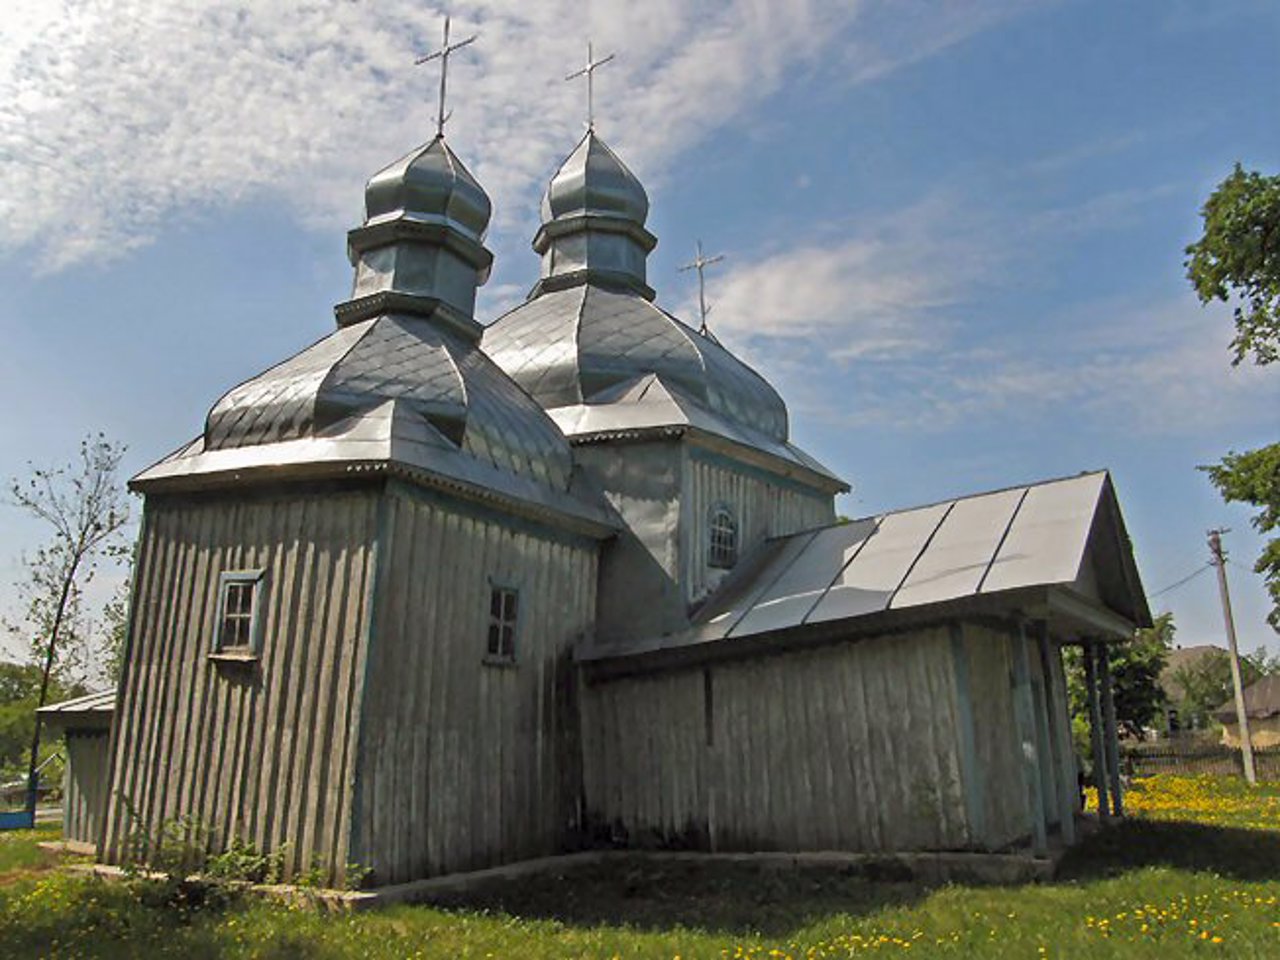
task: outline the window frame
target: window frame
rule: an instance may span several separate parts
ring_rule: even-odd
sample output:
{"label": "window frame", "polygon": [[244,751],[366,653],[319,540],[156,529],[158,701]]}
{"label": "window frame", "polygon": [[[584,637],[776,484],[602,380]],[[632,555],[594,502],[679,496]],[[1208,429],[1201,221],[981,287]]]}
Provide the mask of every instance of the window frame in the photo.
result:
{"label": "window frame", "polygon": [[[708,514],[707,535],[707,566],[712,569],[731,570],[736,566],[740,556],[740,524],[736,513],[727,502],[717,502],[711,506]],[[727,519],[731,542],[726,549],[723,543],[717,543],[717,535],[723,533],[726,528],[719,523],[722,517]]]}
{"label": "window frame", "polygon": [[[489,578],[490,591],[489,606],[486,615],[485,644],[483,661],[487,664],[502,666],[513,666],[518,662],[517,655],[520,645],[520,627],[522,616],[521,591],[519,586],[512,583]],[[515,609],[512,618],[508,621],[506,614],[506,597],[514,598]],[[510,649],[504,652],[502,642],[502,630],[510,628]],[[495,626],[498,630],[498,648],[496,652],[491,647],[491,636]],[[495,597],[501,597],[500,610],[496,617],[493,611]]]}
{"label": "window frame", "polygon": [[[256,660],[260,654],[265,569],[239,569],[220,572],[218,582],[218,597],[215,616],[212,648],[209,654],[211,658],[229,661],[247,661]],[[248,585],[250,589],[250,609],[247,616],[248,626],[248,638],[245,644],[228,645],[224,643],[225,624],[228,613],[227,606],[233,586]]]}

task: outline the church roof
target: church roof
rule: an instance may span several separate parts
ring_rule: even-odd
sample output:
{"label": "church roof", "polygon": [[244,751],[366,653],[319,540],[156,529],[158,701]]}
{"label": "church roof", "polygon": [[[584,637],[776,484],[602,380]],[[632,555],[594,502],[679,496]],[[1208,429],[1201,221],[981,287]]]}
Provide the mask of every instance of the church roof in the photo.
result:
{"label": "church roof", "polygon": [[619,158],[593,131],[589,130],[552,178],[543,199],[542,210],[544,222],[579,216],[614,217],[635,222],[643,227],[649,208],[647,195],[641,183]]}
{"label": "church roof", "polygon": [[821,637],[882,633],[963,608],[986,612],[1013,607],[1029,612],[1039,610],[1085,632],[1127,638],[1135,627],[1150,625],[1150,615],[1108,473],[1097,472],[887,513],[772,540],[750,556],[700,609],[690,630],[621,647],[602,644],[583,656],[598,660],[768,638],[782,642],[807,633]]}
{"label": "church roof", "polygon": [[458,228],[476,240],[483,240],[492,210],[491,201],[475,178],[448,146],[441,134],[428,143],[410,152],[374,175],[367,183],[365,193],[366,223],[395,218],[408,218],[423,222],[447,223]]}
{"label": "church roof", "polygon": [[227,392],[211,409],[203,436],[133,479],[138,488],[200,477],[210,480],[251,470],[286,471],[308,464],[353,470],[375,462],[462,484],[480,494],[488,492],[590,519],[594,523],[609,523],[606,510],[571,490],[572,454],[567,441],[546,414],[465,335],[417,316],[389,314],[343,327],[289,359]]}
{"label": "church roof", "polygon": [[700,334],[641,296],[587,284],[569,289],[544,292],[505,315],[486,330],[483,341],[485,351],[546,409],[589,404],[624,404],[630,401],[611,392],[647,375],[656,374],[665,384],[732,426],[785,445],[788,437],[787,410],[780,396],[762,377],[719,344]]}

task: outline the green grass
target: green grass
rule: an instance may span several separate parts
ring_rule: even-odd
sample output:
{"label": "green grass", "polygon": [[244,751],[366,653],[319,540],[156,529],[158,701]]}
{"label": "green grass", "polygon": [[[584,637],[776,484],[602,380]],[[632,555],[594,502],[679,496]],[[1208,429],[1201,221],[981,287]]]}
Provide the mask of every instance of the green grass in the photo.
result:
{"label": "green grass", "polygon": [[[331,915],[255,902],[187,912],[146,906],[131,888],[49,872],[22,875],[0,887],[0,941],[7,955],[40,957],[316,958],[508,957],[817,958],[889,953],[929,958],[1106,958],[1280,957],[1280,829],[1232,827],[1152,819],[1135,819],[1091,837],[1067,857],[1055,883],[1017,887],[952,886],[930,890],[913,883],[830,868],[788,871],[741,865],[618,865],[583,867],[561,875],[495,883],[472,895],[433,907],[399,907],[358,915]],[[1209,804],[1215,788],[1236,803],[1253,797],[1260,809],[1242,812],[1242,823],[1269,823],[1268,797],[1280,795],[1280,784],[1255,793],[1202,781],[1197,803]],[[0,863],[29,864],[17,848],[34,846],[33,832],[0,840]],[[1187,791],[1175,784],[1167,792],[1182,797]]]}
{"label": "green grass", "polygon": [[61,838],[61,825],[40,825],[35,830],[0,831],[0,878],[24,872],[47,868],[56,862],[56,858],[38,847],[38,842],[57,840]]}

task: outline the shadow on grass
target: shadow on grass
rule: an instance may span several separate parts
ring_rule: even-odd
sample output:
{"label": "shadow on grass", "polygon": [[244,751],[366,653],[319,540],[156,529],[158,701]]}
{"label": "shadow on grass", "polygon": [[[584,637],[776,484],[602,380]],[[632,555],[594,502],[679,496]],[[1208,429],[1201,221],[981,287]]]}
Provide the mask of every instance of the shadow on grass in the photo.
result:
{"label": "shadow on grass", "polygon": [[1130,819],[1092,835],[1066,855],[1059,866],[1057,877],[1064,880],[1084,880],[1114,876],[1132,869],[1149,866],[1162,866],[1192,871],[1209,872],[1244,881],[1280,880],[1280,832],[1209,826],[1188,822]]}
{"label": "shadow on grass", "polygon": [[536,878],[497,881],[463,893],[431,898],[432,905],[453,909],[497,911],[525,919],[551,919],[575,926],[626,926],[643,930],[668,930],[678,925],[721,934],[780,936],[834,914],[861,916],[886,907],[912,904],[927,894],[928,888],[894,873],[826,867],[772,867],[743,864],[622,862],[590,865]]}

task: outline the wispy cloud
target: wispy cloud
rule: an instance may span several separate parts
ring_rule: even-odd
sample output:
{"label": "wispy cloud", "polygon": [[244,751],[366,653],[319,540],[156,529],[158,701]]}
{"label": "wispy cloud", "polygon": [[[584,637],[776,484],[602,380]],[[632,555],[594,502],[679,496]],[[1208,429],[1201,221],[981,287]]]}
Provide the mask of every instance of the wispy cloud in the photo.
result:
{"label": "wispy cloud", "polygon": [[[1280,381],[1261,370],[1229,366],[1230,317],[1201,309],[1188,291],[1153,302],[1105,301],[1086,296],[1072,307],[1039,308],[1032,315],[1010,316],[1020,298],[1002,297],[1024,280],[1037,257],[1054,256],[1053,240],[1066,242],[1128,224],[1161,188],[1109,193],[1022,217],[1016,225],[945,192],[862,225],[843,241],[767,255],[745,262],[730,260],[714,286],[713,330],[778,384],[795,412],[809,418],[851,424],[879,424],[927,432],[966,423],[1030,423],[1056,412],[1077,415],[1103,428],[1170,434],[1257,420],[1262,412],[1280,407]],[[831,402],[837,385],[840,403]]]}
{"label": "wispy cloud", "polygon": [[[197,216],[206,209],[247,201],[284,206],[309,223],[345,227],[359,215],[359,185],[371,172],[429,136],[434,75],[412,67],[413,57],[437,42],[442,8],[415,0],[310,3],[214,0],[97,0],[72,6],[20,0],[6,12],[0,71],[0,249],[32,248],[47,268],[118,255],[148,242],[167,219]],[[578,0],[486,0],[451,4],[457,31],[479,31],[482,40],[460,55],[453,72],[451,137],[496,200],[498,231],[525,225],[537,189],[580,130],[583,91],[561,79],[580,60],[587,35],[619,56],[598,78],[604,131],[640,173],[657,177],[691,145],[769,95],[794,69],[832,69],[855,46],[876,62],[875,76],[920,59],[993,22],[983,6],[917,1],[902,18],[889,0],[849,3],[655,0],[640,7],[620,0],[597,0],[584,15]]]}

